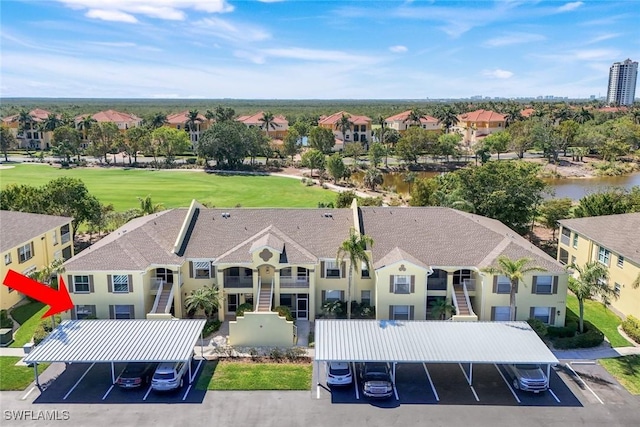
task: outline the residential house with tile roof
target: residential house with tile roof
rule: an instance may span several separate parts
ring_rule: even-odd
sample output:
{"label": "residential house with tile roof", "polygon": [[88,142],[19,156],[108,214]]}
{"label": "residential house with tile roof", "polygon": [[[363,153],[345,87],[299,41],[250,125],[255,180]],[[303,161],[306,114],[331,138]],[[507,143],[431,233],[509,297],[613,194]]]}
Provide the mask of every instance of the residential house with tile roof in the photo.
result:
{"label": "residential house with tile roof", "polygon": [[[77,128],[81,128],[81,123],[85,118],[90,117],[98,123],[103,123],[108,122],[115,123],[120,131],[123,133],[129,128],[141,126],[143,121],[141,118],[133,114],[120,112],[109,109],[111,110],[101,111],[94,114],[83,114],[75,117],[74,121]],[[82,132],[82,145],[85,149],[90,142],[87,132]]]}
{"label": "residential house with tile roof", "polygon": [[609,274],[608,283],[618,296],[611,299],[611,306],[621,314],[640,318],[640,286],[633,286],[635,280],[640,280],[640,213],[622,214],[561,220],[557,256],[558,261],[567,265],[575,264],[581,266],[589,262],[596,261],[607,267]]}
{"label": "residential house with tile roof", "polygon": [[187,123],[189,120],[189,111],[178,112],[167,116],[167,121],[166,126],[185,131],[189,134],[192,150],[195,150],[201,134],[208,128],[211,123],[203,114],[199,113],[197,115],[195,126],[188,126]]}
{"label": "residential house with tile roof", "polygon": [[[354,202],[350,209],[280,209],[272,208],[208,209],[194,201],[188,209],[172,209],[135,219],[65,263],[75,310],[68,315],[78,318],[94,315],[100,318],[141,318],[186,317],[185,298],[193,291],[207,285],[217,285],[224,295],[218,315],[221,320],[233,315],[242,303],[251,303],[255,313],[272,313],[276,306],[288,306],[296,319],[313,319],[323,314],[322,307],[327,302],[347,300],[349,261],[336,262],[337,249],[348,236],[351,228],[372,237],[374,244],[366,249],[371,265],[356,265],[351,293],[353,301],[375,307],[376,319],[433,319],[432,304],[444,298],[454,303],[454,321],[508,320],[510,284],[506,278],[484,273],[482,268],[495,264],[498,257],[504,255],[512,258],[531,257],[532,263],[547,269],[542,273],[528,274],[519,286],[517,297],[517,320],[537,317],[549,325],[564,325],[567,272],[561,264],[496,220],[443,207],[360,207]],[[243,321],[257,318],[253,314],[234,320],[231,333]]]}
{"label": "residential house with tile roof", "polygon": [[246,115],[238,117],[236,120],[244,124],[248,127],[256,127],[261,129],[270,137],[279,140],[283,140],[286,136],[288,132],[289,124],[286,118],[282,115],[275,115],[272,123],[267,130],[264,122],[262,120],[265,112],[261,111],[251,115]]}
{"label": "residential house with tile roof", "polygon": [[50,148],[53,136],[53,132],[49,131],[43,131],[40,127],[41,123],[47,119],[51,112],[43,109],[36,108],[28,113],[32,119],[31,123],[25,123],[25,127],[22,132],[19,132],[19,114],[3,117],[2,124],[8,127],[18,142],[18,148],[39,149],[43,150]]}
{"label": "residential house with tile roof", "polygon": [[480,109],[478,110],[457,115],[458,123],[452,128],[463,136],[463,144],[472,145],[479,141],[483,138],[493,133],[505,130],[506,126],[506,116],[502,114],[493,111]]}
{"label": "residential house with tile roof", "polygon": [[[0,253],[2,253],[3,261],[0,265],[0,277],[4,278],[10,269],[22,274],[28,275],[48,265],[55,259],[67,260],[73,256],[72,223],[72,218],[12,211],[0,210]],[[8,309],[24,299],[24,295],[5,286],[0,286],[0,309]]]}
{"label": "residential house with tile roof", "polygon": [[386,126],[397,131],[402,135],[410,126],[419,126],[423,129],[430,131],[437,132],[441,131],[441,124],[437,118],[427,115],[421,116],[419,123],[412,123],[409,119],[412,110],[407,110],[407,111],[391,116],[385,119]]}
{"label": "residential house with tile roof", "polygon": [[[372,139],[372,119],[366,116],[350,114],[344,111],[340,111],[331,115],[319,117],[318,126],[329,129],[333,132],[336,139],[335,150],[342,150],[348,143],[359,142],[367,148]],[[347,130],[343,137],[342,130],[337,126],[343,115],[348,117],[351,124],[351,129]]]}

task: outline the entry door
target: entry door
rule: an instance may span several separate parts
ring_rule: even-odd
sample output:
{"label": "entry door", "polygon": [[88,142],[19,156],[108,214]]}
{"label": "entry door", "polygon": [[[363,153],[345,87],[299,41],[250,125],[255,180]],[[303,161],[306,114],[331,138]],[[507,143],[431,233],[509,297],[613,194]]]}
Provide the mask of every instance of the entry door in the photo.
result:
{"label": "entry door", "polygon": [[298,297],[296,301],[297,320],[298,319],[308,320],[308,299],[305,297]]}
{"label": "entry door", "polygon": [[236,311],[238,306],[238,300],[239,295],[237,294],[228,294],[227,297],[227,313],[231,314],[235,314]]}

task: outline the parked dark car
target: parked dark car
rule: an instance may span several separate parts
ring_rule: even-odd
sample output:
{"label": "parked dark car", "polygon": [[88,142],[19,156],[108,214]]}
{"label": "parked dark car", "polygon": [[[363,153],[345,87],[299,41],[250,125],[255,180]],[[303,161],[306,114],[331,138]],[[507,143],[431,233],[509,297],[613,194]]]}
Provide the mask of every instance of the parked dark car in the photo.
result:
{"label": "parked dark car", "polygon": [[154,372],[157,366],[157,363],[128,363],[125,368],[116,381],[117,385],[123,388],[136,388],[141,386],[150,384]]}
{"label": "parked dark car", "polygon": [[388,398],[392,396],[393,392],[393,384],[387,363],[366,363],[361,366],[360,375],[363,385],[363,393],[366,397],[375,398]]}

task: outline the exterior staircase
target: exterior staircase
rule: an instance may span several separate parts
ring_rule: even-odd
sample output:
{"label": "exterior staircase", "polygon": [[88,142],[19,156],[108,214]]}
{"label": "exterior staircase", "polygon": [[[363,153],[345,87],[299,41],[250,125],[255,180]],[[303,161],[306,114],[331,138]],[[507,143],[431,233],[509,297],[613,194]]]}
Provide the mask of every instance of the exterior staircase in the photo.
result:
{"label": "exterior staircase", "polygon": [[264,284],[261,280],[259,284],[259,289],[258,302],[256,312],[270,312],[272,303],[273,293],[273,282]]}
{"label": "exterior staircase", "polygon": [[153,307],[150,312],[152,314],[166,314],[170,313],[171,308],[173,301],[173,283],[163,283],[159,289],[155,299]]}
{"label": "exterior staircase", "polygon": [[454,285],[454,290],[455,306],[457,311],[456,315],[463,315],[467,316],[472,315],[471,310],[467,302],[467,299],[465,295],[464,290],[462,285]]}

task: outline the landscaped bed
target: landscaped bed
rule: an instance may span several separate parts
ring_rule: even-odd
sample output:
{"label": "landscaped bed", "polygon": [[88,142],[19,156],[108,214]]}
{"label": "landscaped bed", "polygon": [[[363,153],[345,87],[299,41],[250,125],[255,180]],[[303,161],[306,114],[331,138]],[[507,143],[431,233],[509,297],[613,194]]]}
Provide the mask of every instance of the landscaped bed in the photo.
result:
{"label": "landscaped bed", "polygon": [[196,386],[197,389],[220,390],[309,390],[311,386],[312,364],[308,362],[302,363],[267,363],[247,361],[224,361],[210,362],[205,366]]}
{"label": "landscaped bed", "polygon": [[10,312],[13,319],[21,325],[14,335],[14,341],[9,347],[18,348],[31,341],[36,329],[40,323],[42,315],[49,309],[42,302],[30,302],[15,308]]}
{"label": "landscaped bed", "polygon": [[[618,327],[621,323],[621,319],[614,313],[599,302],[591,300],[584,300],[584,319],[590,322],[604,334],[609,341],[612,347],[623,347],[632,345],[626,339],[619,334]],[[567,294],[567,308],[577,314],[579,311],[577,298],[571,294]]]}
{"label": "landscaped bed", "polygon": [[617,358],[603,359],[599,360],[599,362],[611,374],[631,393],[635,395],[640,395],[640,355],[631,355]]}
{"label": "landscaped bed", "polygon": [[[34,372],[33,368],[26,366],[15,366],[16,363],[20,361],[21,358],[16,356],[0,356],[0,391],[19,390],[24,390],[34,379]],[[38,368],[40,374],[49,366],[48,362],[44,364],[39,364]]]}

